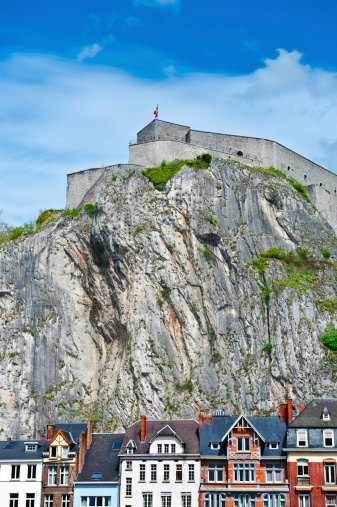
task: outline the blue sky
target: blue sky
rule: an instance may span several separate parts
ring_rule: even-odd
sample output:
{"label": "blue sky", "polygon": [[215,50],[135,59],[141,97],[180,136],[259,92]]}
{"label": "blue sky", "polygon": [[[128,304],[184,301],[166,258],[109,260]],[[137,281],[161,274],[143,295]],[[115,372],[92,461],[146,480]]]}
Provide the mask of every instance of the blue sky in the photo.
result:
{"label": "blue sky", "polygon": [[242,2],[179,0],[71,1],[7,2],[2,8],[0,23],[0,206],[3,211],[2,218],[15,225],[36,217],[40,209],[65,207],[66,173],[128,160],[128,140],[136,137],[136,132],[153,119],[153,110],[158,102],[161,119],[189,125],[193,128],[274,139],[337,173],[337,63],[336,58],[337,36],[336,25],[337,5],[335,0],[283,2]]}

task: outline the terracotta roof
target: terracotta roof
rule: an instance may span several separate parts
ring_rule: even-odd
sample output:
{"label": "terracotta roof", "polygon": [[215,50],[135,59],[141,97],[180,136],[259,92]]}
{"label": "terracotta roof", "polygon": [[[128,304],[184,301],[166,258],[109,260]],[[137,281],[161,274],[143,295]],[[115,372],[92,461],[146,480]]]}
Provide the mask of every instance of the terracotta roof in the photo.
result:
{"label": "terracotta roof", "polygon": [[[194,420],[167,420],[163,421],[153,420],[146,420],[146,434],[145,441],[141,443],[140,439],[141,421],[136,422],[126,429],[122,447],[121,454],[126,453],[126,446],[130,440],[134,440],[137,447],[134,451],[134,454],[144,454],[148,453],[150,440],[168,425],[180,438],[185,443],[184,452],[186,454],[199,454],[198,423]],[[166,435],[166,431],[160,435]],[[173,435],[171,431],[169,435]]]}

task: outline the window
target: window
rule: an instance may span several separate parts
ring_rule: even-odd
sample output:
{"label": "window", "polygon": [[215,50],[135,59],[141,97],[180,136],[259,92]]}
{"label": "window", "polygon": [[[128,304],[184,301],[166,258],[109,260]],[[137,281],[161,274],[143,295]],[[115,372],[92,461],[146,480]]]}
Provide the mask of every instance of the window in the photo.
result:
{"label": "window", "polygon": [[70,494],[62,494],[62,500],[61,507],[70,507]]}
{"label": "window", "polygon": [[308,461],[306,460],[298,460],[297,465],[297,472],[298,476],[308,476],[309,474]]}
{"label": "window", "polygon": [[194,483],[195,477],[194,464],[189,464],[188,467],[188,473],[189,471],[188,479],[189,481],[193,481]]}
{"label": "window", "polygon": [[170,471],[170,467],[167,463],[165,466],[164,464],[164,481],[169,481]]}
{"label": "window", "polygon": [[223,478],[224,474],[223,473],[223,464],[209,463],[208,466],[208,482],[223,482]]}
{"label": "window", "polygon": [[335,464],[331,463],[332,464],[324,464],[324,469],[325,483],[328,484],[335,484],[336,481],[335,476]]}
{"label": "window", "polygon": [[176,481],[180,482],[181,480],[182,482],[182,465],[176,465]]}
{"label": "window", "polygon": [[36,470],[37,466],[35,465],[28,465],[27,472],[27,479],[34,480],[32,479],[36,479]]}
{"label": "window", "polygon": [[100,473],[94,472],[92,476],[92,479],[101,479],[102,477],[102,473]]}
{"label": "window", "polygon": [[238,437],[237,440],[237,448],[238,452],[245,452],[250,450],[250,438],[248,437]]}
{"label": "window", "polygon": [[62,446],[62,458],[68,458],[69,447],[67,446]]}
{"label": "window", "polygon": [[53,507],[53,495],[51,494],[46,494],[44,498],[44,507]]}
{"label": "window", "polygon": [[330,416],[329,412],[325,411],[323,411],[323,420],[330,420]]}
{"label": "window", "polygon": [[53,466],[48,468],[48,485],[56,485],[57,467],[55,466]]}
{"label": "window", "polygon": [[[96,497],[81,497],[81,507],[101,507],[99,506],[106,507],[110,507],[111,505],[111,497],[105,497],[100,496]],[[125,506],[128,507],[132,507],[130,506]]]}
{"label": "window", "polygon": [[9,507],[18,507],[19,499],[19,494],[13,493],[14,494],[10,494],[10,498]]}
{"label": "window", "polygon": [[69,467],[67,466],[61,466],[60,469],[60,484],[64,485],[68,485],[69,477]]}
{"label": "window", "polygon": [[153,507],[152,497],[152,493],[147,493],[143,494],[143,507]]}
{"label": "window", "polygon": [[285,507],[286,505],[286,499],[284,495],[276,494],[267,494],[263,495],[263,507]]}
{"label": "window", "polygon": [[151,481],[157,481],[157,465],[155,464],[151,464]]}
{"label": "window", "polygon": [[277,442],[269,442],[269,448],[272,449],[278,449],[279,445],[279,443]]}
{"label": "window", "polygon": [[20,479],[20,465],[12,465],[11,470],[11,478],[12,480],[16,480]]}
{"label": "window", "polygon": [[132,478],[126,478],[126,496],[132,496]]}
{"label": "window", "polygon": [[327,494],[326,497],[326,506],[331,507],[333,506],[331,505],[336,505],[336,495],[334,494]]}
{"label": "window", "polygon": [[162,453],[162,444],[157,444],[157,453],[160,453],[158,454]]}
{"label": "window", "polygon": [[134,449],[132,448],[127,448],[126,451],[127,454],[133,454]]}
{"label": "window", "polygon": [[145,464],[140,464],[139,475],[139,481],[144,482],[145,480]]}
{"label": "window", "polygon": [[35,507],[35,494],[33,493],[27,493],[26,496],[26,507]]}
{"label": "window", "polygon": [[204,503],[204,507],[225,507],[226,499],[226,498],[225,494],[219,493],[207,493],[203,495]]}
{"label": "window", "polygon": [[35,444],[26,444],[25,449],[28,452],[32,452],[37,451],[37,445]]}
{"label": "window", "polygon": [[191,507],[191,494],[187,493],[188,494],[182,494],[181,499],[181,507]]}
{"label": "window", "polygon": [[238,463],[240,464],[235,464],[233,465],[234,473],[234,482],[254,482],[255,480],[255,466],[254,464],[244,463]]}
{"label": "window", "polygon": [[50,449],[50,457],[53,458],[57,458],[57,446],[51,446]]}
{"label": "window", "polygon": [[334,445],[334,435],[333,431],[329,431],[325,430],[323,433],[323,437],[324,447],[333,447]]}
{"label": "window", "polygon": [[239,495],[235,495],[234,498],[234,507],[255,507],[256,503],[255,502],[256,498],[252,495],[246,494],[241,494]]}
{"label": "window", "polygon": [[266,482],[273,483],[281,483],[282,481],[282,466],[278,464],[266,464],[265,468],[266,470]]}
{"label": "window", "polygon": [[164,453],[169,453],[169,444],[164,444]]}
{"label": "window", "polygon": [[211,449],[214,450],[219,450],[220,448],[220,442],[211,442]]}
{"label": "window", "polygon": [[300,494],[299,497],[299,507],[310,507],[310,496],[307,494]]}
{"label": "window", "polygon": [[132,461],[127,461],[126,464],[126,469],[128,470],[132,470]]}
{"label": "window", "polygon": [[171,444],[171,453],[174,454],[176,453],[176,444]]}
{"label": "window", "polygon": [[305,447],[308,445],[307,442],[307,431],[297,431],[297,446],[300,447]]}
{"label": "window", "polygon": [[162,493],[161,496],[161,507],[171,507],[171,494],[169,493]]}

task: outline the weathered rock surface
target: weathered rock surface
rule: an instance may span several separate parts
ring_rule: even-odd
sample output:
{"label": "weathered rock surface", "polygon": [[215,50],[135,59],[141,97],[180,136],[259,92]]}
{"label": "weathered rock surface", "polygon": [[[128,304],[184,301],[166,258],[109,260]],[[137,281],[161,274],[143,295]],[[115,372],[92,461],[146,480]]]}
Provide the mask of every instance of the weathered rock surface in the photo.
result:
{"label": "weathered rock surface", "polygon": [[[229,165],[214,160],[208,171],[184,167],[159,193],[139,170],[119,176],[107,186],[97,202],[93,221],[82,210],[78,217],[60,217],[35,235],[5,245],[0,250],[0,411],[2,436],[25,437],[40,434],[49,420],[84,420],[90,414],[100,428],[112,429],[126,425],[143,413],[151,417],[195,416],[199,410],[223,409],[228,413],[272,412],[290,394],[297,405],[324,394],[334,395],[336,378],[334,358],[322,346],[319,339],[329,321],[336,319],[336,272],[332,262],[337,260],[336,238],[330,226],[315,209],[283,179],[254,171],[235,163]],[[280,260],[269,260],[262,276],[252,264],[261,252],[275,246],[287,251],[303,248],[321,262],[319,270],[300,277]],[[330,248],[332,263],[323,264],[322,247]],[[265,350],[265,343],[274,344],[270,353]]]}

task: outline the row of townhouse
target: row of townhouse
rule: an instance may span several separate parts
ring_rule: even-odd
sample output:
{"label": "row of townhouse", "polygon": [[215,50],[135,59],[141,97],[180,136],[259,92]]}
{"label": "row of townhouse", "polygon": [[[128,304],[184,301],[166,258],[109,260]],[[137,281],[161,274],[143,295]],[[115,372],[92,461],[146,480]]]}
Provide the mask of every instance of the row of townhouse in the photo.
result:
{"label": "row of townhouse", "polygon": [[198,420],[148,420],[143,416],[126,429],[125,433],[92,433],[92,422],[52,425],[47,426],[47,437],[36,440],[0,442],[0,507],[7,507],[318,507],[337,506],[336,462],[337,458],[337,399],[318,399],[299,409],[294,418],[291,399],[280,405],[280,416],[228,416],[219,410],[210,415],[200,415]]}

